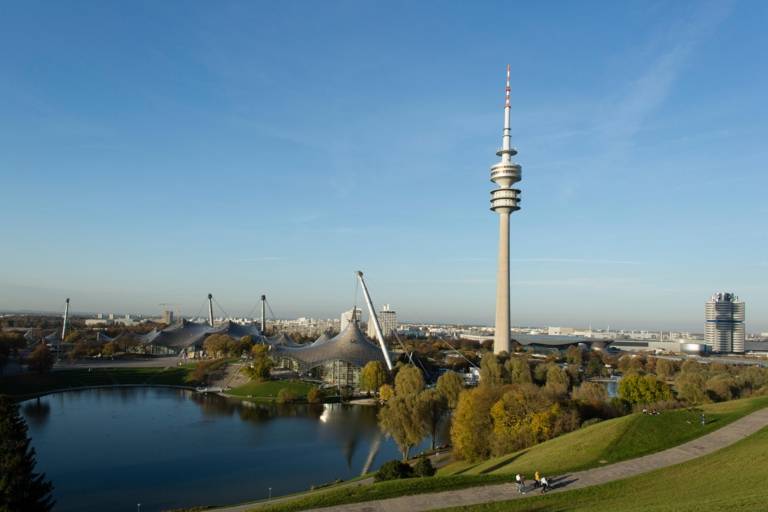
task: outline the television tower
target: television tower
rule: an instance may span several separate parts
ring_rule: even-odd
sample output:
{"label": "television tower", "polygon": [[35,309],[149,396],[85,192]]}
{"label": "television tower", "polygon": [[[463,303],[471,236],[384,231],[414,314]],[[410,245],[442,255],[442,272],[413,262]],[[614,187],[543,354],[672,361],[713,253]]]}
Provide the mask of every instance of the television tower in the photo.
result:
{"label": "television tower", "polygon": [[490,168],[490,180],[499,187],[491,192],[491,210],[499,215],[500,223],[495,325],[494,346],[494,353],[508,352],[510,347],[510,297],[509,264],[509,219],[512,212],[519,210],[520,190],[511,186],[521,180],[521,166],[513,162],[512,157],[518,153],[511,145],[510,122],[510,66],[507,65],[505,94],[504,123],[502,142],[502,148],[496,153],[502,160]]}

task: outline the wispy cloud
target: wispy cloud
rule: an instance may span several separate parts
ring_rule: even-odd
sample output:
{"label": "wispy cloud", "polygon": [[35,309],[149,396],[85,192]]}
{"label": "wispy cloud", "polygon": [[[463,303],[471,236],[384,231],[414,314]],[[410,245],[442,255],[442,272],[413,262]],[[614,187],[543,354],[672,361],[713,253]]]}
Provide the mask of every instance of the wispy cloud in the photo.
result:
{"label": "wispy cloud", "polygon": [[637,78],[632,83],[626,93],[610,109],[610,115],[603,120],[601,129],[609,145],[609,151],[620,154],[630,146],[635,135],[641,130],[649,115],[665,101],[672,91],[675,83],[683,72],[688,61],[698,45],[728,16],[730,9],[729,2],[714,2],[707,4],[689,19],[670,27],[668,34],[657,34],[652,42],[664,47]]}

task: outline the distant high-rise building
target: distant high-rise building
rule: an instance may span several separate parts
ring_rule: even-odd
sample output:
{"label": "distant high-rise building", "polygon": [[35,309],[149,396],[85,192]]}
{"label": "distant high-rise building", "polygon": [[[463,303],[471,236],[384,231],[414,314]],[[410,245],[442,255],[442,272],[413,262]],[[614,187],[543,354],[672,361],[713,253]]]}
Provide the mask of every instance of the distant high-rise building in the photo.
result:
{"label": "distant high-rise building", "polygon": [[728,352],[743,353],[745,345],[745,303],[739,300],[737,296],[731,293],[720,292],[713,295],[705,306],[705,343],[715,352]]}
{"label": "distant high-rise building", "polygon": [[[382,310],[378,312],[378,318],[382,334],[385,338],[392,335],[392,334],[397,328],[397,319],[396,312],[392,310],[390,305],[387,304],[383,306]],[[369,319],[367,329],[367,335],[371,338],[376,338],[375,328],[372,319]]]}
{"label": "distant high-rise building", "polygon": [[172,310],[163,310],[161,320],[161,322],[170,325],[173,323],[174,319],[174,314]]}
{"label": "distant high-rise building", "polygon": [[362,312],[360,308],[356,307],[342,313],[340,319],[340,332],[343,332],[349,324],[351,322],[355,319],[359,320]]}

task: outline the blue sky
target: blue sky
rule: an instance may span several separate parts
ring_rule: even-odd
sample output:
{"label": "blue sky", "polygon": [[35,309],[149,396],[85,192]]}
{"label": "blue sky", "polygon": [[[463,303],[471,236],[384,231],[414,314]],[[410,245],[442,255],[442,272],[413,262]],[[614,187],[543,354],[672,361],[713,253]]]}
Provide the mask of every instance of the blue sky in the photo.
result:
{"label": "blue sky", "polygon": [[0,205],[0,309],[59,309],[64,296],[72,297],[74,311],[158,312],[160,303],[173,303],[186,314],[196,314],[209,290],[230,315],[249,312],[265,292],[277,316],[335,316],[355,300],[354,270],[365,270],[375,302],[393,304],[402,320],[488,323],[493,321],[498,220],[489,210],[489,171],[501,138],[504,67],[512,64],[512,135],[523,170],[521,211],[512,216],[512,316],[514,324],[702,330],[704,301],[716,290],[734,291],[747,302],[748,331],[768,330],[767,116],[768,5],[764,2],[425,2],[16,2],[0,5],[0,175],[4,189]]}

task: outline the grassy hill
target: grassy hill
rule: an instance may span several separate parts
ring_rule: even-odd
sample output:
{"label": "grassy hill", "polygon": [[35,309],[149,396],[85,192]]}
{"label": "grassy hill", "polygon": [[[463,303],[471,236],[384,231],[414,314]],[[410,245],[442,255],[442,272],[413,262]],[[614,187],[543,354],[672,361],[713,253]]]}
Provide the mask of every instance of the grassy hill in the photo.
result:
{"label": "grassy hill", "polygon": [[768,427],[729,447],[709,455],[681,464],[647,473],[636,477],[578,490],[504,502],[445,510],[452,511],[495,512],[499,511],[574,512],[604,512],[620,510],[624,512],[716,512],[720,511],[739,512],[766,510],[768,501],[768,487],[764,484],[768,478]]}
{"label": "grassy hill", "polygon": [[[768,405],[768,396],[746,399],[704,406],[707,423],[701,427],[699,413],[685,410],[667,411],[658,416],[635,414],[595,424],[522,451],[477,464],[455,463],[445,467],[435,477],[399,480],[306,493],[286,502],[252,509],[264,512],[285,512],[382,499],[412,494],[435,492],[510,481],[517,471],[531,476],[536,469],[545,474],[557,474],[619,461],[663,450],[703,435]],[[561,507],[541,510],[572,510]],[[657,486],[667,485],[662,481],[656,481]],[[523,508],[518,510],[540,510],[535,508]],[[488,510],[507,510],[501,508]]]}
{"label": "grassy hill", "polygon": [[657,416],[634,414],[598,423],[524,450],[478,463],[456,462],[441,469],[438,474],[443,476],[452,475],[512,474],[520,473],[530,476],[537,470],[544,474],[555,474],[567,471],[574,471],[634,458],[678,445],[722,427],[731,422],[768,405],[768,397],[749,398],[702,406],[707,422],[703,427],[700,422],[700,412],[685,409],[666,411]]}

